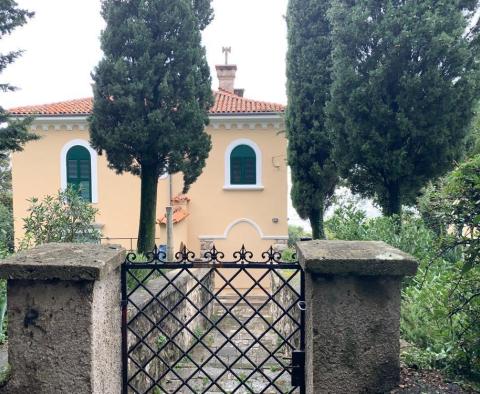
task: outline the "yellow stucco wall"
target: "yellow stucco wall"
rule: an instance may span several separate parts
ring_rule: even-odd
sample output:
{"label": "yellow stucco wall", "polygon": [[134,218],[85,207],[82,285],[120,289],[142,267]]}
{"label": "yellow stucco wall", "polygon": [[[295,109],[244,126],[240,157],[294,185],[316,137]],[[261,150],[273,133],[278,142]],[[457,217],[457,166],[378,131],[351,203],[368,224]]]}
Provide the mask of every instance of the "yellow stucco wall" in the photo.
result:
{"label": "yellow stucco wall", "polygon": [[[213,147],[203,172],[188,194],[191,199],[188,208],[190,214],[186,221],[176,225],[174,244],[176,248],[183,241],[189,248],[198,254],[201,246],[200,237],[213,237],[218,249],[224,250],[227,256],[244,244],[257,254],[287,235],[287,187],[286,142],[285,136],[273,122],[264,122],[248,127],[237,126],[234,120],[227,125],[208,126],[207,132],[212,136]],[[61,187],[61,151],[66,144],[75,139],[89,140],[86,120],[68,121],[70,120],[39,119],[33,123],[33,130],[43,138],[27,144],[24,151],[13,154],[12,165],[15,229],[16,239],[23,237],[22,218],[26,216],[29,204],[26,199],[55,194]],[[100,210],[96,222],[103,225],[102,232],[104,237],[115,238],[136,238],[138,229],[140,183],[138,178],[129,174],[118,175],[107,167],[106,156],[98,156],[98,203],[93,205]],[[262,154],[262,176],[263,190],[224,190],[225,174],[225,150],[236,139],[249,139],[258,145]],[[168,199],[168,179],[159,181],[157,217],[163,216]],[[174,175],[174,194],[180,193],[183,185],[181,175]],[[157,226],[157,237],[164,238],[165,226]],[[125,247],[130,248],[130,240],[122,242]],[[274,223],[274,218],[278,218],[278,223]]]}

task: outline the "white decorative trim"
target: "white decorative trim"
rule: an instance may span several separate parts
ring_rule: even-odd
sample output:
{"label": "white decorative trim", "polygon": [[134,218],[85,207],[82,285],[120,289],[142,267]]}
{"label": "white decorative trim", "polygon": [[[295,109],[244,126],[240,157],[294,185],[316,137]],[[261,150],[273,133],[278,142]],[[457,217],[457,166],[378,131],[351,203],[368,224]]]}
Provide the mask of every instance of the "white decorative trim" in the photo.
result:
{"label": "white decorative trim", "polygon": [[[224,190],[258,190],[263,189],[262,180],[262,163],[263,163],[261,150],[255,142],[249,139],[242,138],[235,140],[229,144],[225,152],[224,163],[225,174],[224,177]],[[233,150],[240,145],[246,145],[250,147],[255,151],[256,157],[256,185],[231,185],[230,173],[231,167],[230,157]]]}
{"label": "white decorative trim", "polygon": [[[284,128],[284,113],[259,113],[257,114],[228,114],[220,115],[214,114],[209,116],[210,125],[213,129],[217,130],[223,127],[226,131],[245,130],[255,130],[259,129],[264,130],[272,127],[277,130]],[[72,130],[78,129],[83,131],[88,129],[88,116],[84,115],[72,116],[40,116],[35,117],[35,123],[39,128],[42,127],[44,131],[48,131],[51,127],[58,131],[63,129]],[[18,116],[15,119],[23,119],[26,117]]]}
{"label": "white decorative trim", "polygon": [[229,115],[212,115],[209,117],[211,126],[215,129],[219,129],[222,125],[227,130],[240,130],[247,129],[254,130],[258,127],[266,130],[270,124],[275,129],[280,129],[284,122],[284,115],[281,113],[273,113],[269,114],[243,115],[241,114],[237,115],[233,114]]}
{"label": "white decorative trim", "polygon": [[199,240],[226,240],[230,231],[238,224],[242,223],[246,223],[251,225],[259,234],[261,239],[266,240],[288,240],[288,236],[282,235],[264,235],[264,234],[259,225],[252,220],[247,218],[240,218],[229,224],[224,231],[223,235],[205,235],[199,236]]}
{"label": "white decorative trim", "polygon": [[76,146],[80,146],[84,147],[89,151],[91,159],[91,165],[92,203],[98,203],[98,159],[97,152],[93,150],[87,141],[79,139],[75,139],[70,141],[62,147],[60,158],[61,180],[61,190],[65,190],[67,187],[67,154],[70,148]]}
{"label": "white decorative trim", "polygon": [[230,186],[225,186],[224,185],[223,190],[230,191],[247,190],[245,191],[251,190],[255,190],[260,191],[264,190],[264,187],[262,186],[250,185],[228,185]]}

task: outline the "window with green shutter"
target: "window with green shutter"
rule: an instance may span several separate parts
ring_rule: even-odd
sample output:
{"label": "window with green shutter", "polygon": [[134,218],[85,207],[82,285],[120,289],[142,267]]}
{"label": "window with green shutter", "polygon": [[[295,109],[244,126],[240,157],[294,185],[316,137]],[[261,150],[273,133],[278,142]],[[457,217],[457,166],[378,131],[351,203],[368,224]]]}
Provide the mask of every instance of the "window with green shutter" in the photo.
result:
{"label": "window with green shutter", "polygon": [[91,157],[89,152],[84,146],[74,146],[67,152],[67,185],[75,188],[85,200],[92,202],[92,191],[91,168]]}
{"label": "window with green shutter", "polygon": [[238,145],[232,152],[230,158],[230,183],[233,185],[255,185],[257,176],[256,171],[256,160],[257,160],[255,152],[249,145]]}

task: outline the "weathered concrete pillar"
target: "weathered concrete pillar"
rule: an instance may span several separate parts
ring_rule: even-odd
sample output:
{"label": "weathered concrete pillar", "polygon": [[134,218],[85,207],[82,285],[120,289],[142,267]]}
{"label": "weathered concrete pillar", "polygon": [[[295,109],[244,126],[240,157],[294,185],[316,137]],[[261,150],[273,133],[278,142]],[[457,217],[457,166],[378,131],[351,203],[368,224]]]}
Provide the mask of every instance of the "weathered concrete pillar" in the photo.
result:
{"label": "weathered concrete pillar", "polygon": [[412,257],[381,242],[312,241],[298,243],[297,248],[299,260],[306,272],[306,376],[307,394],[332,393],[386,393],[398,385],[400,377],[399,343],[400,327],[401,283],[404,275],[415,275],[417,264]]}
{"label": "weathered concrete pillar", "polygon": [[11,378],[2,392],[18,394],[23,393],[74,393],[117,394],[121,392],[121,356],[120,267],[125,255],[124,250],[116,246],[69,244],[48,244],[15,255],[0,264],[0,277],[8,279],[8,352],[12,373]]}

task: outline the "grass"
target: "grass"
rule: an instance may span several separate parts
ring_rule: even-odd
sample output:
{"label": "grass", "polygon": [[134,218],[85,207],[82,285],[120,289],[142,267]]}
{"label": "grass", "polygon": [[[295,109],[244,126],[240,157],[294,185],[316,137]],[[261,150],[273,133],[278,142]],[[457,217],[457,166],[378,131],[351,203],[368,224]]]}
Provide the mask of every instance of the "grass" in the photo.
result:
{"label": "grass", "polygon": [[270,367],[270,371],[273,373],[277,372],[281,370],[281,367],[278,365],[273,365]]}
{"label": "grass", "polygon": [[194,336],[198,339],[199,339],[205,334],[205,330],[200,326],[196,326],[193,331]]}
{"label": "grass", "polygon": [[[137,286],[139,286],[139,282],[145,285],[147,283],[151,280],[160,277],[160,272],[164,272],[164,270],[159,270],[152,273],[152,269],[140,269],[130,268],[127,274],[127,287],[129,291],[133,290]],[[140,264],[149,261],[143,254],[137,254],[134,262]],[[134,274],[135,278],[131,275]]]}
{"label": "grass", "polygon": [[7,382],[10,377],[11,369],[9,364],[6,365],[6,366],[0,369],[0,388],[4,386]]}
{"label": "grass", "polygon": [[162,348],[163,346],[168,340],[164,335],[160,334],[157,338],[156,340],[156,344],[158,349]]}

